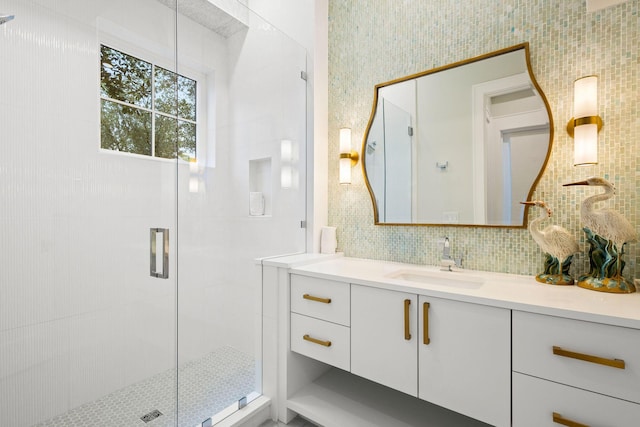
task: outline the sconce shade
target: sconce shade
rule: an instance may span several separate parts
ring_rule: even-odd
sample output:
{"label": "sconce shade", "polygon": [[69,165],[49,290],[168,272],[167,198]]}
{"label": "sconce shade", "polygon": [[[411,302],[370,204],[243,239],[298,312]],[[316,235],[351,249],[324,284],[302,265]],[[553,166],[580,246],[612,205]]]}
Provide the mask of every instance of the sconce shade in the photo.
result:
{"label": "sconce shade", "polygon": [[596,164],[598,160],[597,155],[597,151],[598,129],[596,124],[587,124],[585,125],[577,126],[574,130],[574,165],[583,165]]}
{"label": "sconce shade", "polygon": [[359,157],[357,152],[351,150],[351,128],[341,128],[339,135],[339,148],[340,152],[339,167],[339,180],[340,184],[351,184],[351,168],[356,165]]}
{"label": "sconce shade", "polygon": [[576,119],[586,117],[598,115],[597,106],[597,76],[588,76],[576,80],[574,83],[574,116]]}
{"label": "sconce shade", "polygon": [[340,158],[339,163],[339,180],[340,184],[351,184],[351,160],[348,158]]}
{"label": "sconce shade", "polygon": [[569,122],[567,126],[567,130],[570,136],[574,137],[574,166],[597,164],[598,160],[598,133],[602,125],[602,119],[598,116],[597,99],[597,76],[587,76],[577,79],[574,83],[574,116]]}
{"label": "sconce shade", "polygon": [[351,128],[341,128],[339,135],[339,147],[340,153],[351,153]]}

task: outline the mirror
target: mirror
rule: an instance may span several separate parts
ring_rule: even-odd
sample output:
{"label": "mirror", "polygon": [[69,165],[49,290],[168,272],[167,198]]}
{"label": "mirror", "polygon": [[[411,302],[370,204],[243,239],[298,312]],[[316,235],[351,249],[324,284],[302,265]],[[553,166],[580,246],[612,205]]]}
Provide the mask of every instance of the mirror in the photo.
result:
{"label": "mirror", "polygon": [[519,45],[389,82],[376,85],[373,110],[364,137],[362,153],[364,175],[374,206],[374,219],[376,224],[404,225],[408,224],[429,225],[489,226],[524,228],[527,222],[525,206],[518,203],[529,199],[546,165],[551,149],[553,125],[549,106],[531,71],[528,42]]}

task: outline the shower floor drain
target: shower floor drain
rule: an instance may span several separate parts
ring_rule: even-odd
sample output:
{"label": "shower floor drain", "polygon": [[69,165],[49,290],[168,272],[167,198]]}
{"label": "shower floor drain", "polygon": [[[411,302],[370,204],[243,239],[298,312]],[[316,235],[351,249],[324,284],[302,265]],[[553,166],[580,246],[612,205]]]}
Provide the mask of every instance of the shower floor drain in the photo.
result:
{"label": "shower floor drain", "polygon": [[147,423],[163,415],[159,410],[154,410],[149,413],[141,417],[140,419],[146,423]]}

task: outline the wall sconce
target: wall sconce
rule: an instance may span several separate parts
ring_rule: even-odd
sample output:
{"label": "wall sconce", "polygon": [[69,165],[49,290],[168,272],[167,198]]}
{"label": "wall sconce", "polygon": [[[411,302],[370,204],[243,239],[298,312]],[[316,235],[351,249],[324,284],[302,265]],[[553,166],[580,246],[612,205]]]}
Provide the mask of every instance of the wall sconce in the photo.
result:
{"label": "wall sconce", "polygon": [[574,116],[567,125],[567,131],[574,139],[574,166],[597,164],[598,160],[598,134],[603,124],[602,119],[598,116],[597,103],[597,76],[587,76],[577,79],[574,83]]}
{"label": "wall sconce", "polygon": [[339,180],[340,184],[351,184],[351,168],[357,164],[359,157],[358,153],[351,149],[351,128],[341,128],[339,136],[340,159],[339,162]]}

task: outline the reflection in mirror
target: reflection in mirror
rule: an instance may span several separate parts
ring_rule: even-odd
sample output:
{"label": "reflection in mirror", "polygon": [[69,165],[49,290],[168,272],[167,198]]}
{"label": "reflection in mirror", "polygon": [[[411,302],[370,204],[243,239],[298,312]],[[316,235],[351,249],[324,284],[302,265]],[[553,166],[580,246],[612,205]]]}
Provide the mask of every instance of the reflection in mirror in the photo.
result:
{"label": "reflection in mirror", "polygon": [[529,63],[527,43],[376,86],[373,112],[364,139],[362,155],[365,178],[372,197],[376,224],[466,225],[487,226],[526,227],[526,212],[520,201],[529,199],[550,154],[553,126],[548,104],[533,75]]}

